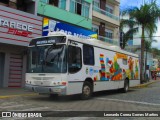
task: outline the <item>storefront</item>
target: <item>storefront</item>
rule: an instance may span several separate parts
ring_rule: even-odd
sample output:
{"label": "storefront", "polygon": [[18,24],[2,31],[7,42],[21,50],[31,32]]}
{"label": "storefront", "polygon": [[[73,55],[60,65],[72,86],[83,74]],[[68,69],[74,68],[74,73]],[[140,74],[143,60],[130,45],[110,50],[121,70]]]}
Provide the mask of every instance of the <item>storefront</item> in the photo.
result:
{"label": "storefront", "polygon": [[37,37],[42,35],[42,17],[36,16],[35,15],[20,11],[10,8],[2,6],[0,6],[0,87],[23,87],[25,83],[26,62],[26,54],[25,52],[29,43],[29,42],[32,38]]}
{"label": "storefront", "polygon": [[160,77],[160,60],[156,59],[153,59],[153,63],[150,69],[151,73],[152,79],[155,79],[156,80],[158,76],[158,80]]}

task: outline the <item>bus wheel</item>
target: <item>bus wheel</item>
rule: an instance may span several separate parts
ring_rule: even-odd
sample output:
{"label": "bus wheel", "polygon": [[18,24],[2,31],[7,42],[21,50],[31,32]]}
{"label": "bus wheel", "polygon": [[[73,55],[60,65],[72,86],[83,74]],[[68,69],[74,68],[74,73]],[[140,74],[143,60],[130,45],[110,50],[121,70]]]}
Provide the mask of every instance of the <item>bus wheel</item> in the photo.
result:
{"label": "bus wheel", "polygon": [[122,92],[124,93],[128,92],[129,88],[129,80],[127,78],[124,83],[124,88],[122,88]]}
{"label": "bus wheel", "polygon": [[93,88],[90,82],[86,81],[85,81],[83,85],[81,97],[82,100],[86,100],[91,98],[93,92]]}

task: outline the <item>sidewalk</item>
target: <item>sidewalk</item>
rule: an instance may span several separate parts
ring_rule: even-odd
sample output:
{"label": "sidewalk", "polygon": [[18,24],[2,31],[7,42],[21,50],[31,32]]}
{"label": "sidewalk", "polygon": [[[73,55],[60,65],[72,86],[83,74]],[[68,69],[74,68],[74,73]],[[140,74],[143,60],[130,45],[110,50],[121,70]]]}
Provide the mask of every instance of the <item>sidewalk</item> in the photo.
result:
{"label": "sidewalk", "polygon": [[3,98],[8,98],[20,96],[27,96],[38,95],[38,93],[31,92],[27,90],[26,90],[23,88],[0,88],[0,99]]}
{"label": "sidewalk", "polygon": [[[38,95],[38,93],[31,92],[27,90],[26,90],[23,88],[0,88],[0,99],[4,98],[8,98],[20,96],[29,96]],[[151,84],[156,82],[160,82],[160,80],[150,80],[149,82],[135,86],[136,87],[130,87],[133,88],[141,88],[146,87]]]}
{"label": "sidewalk", "polygon": [[136,85],[138,86],[130,87],[133,88],[142,88],[146,87],[151,84],[156,82],[160,82],[160,79],[156,80],[148,80],[150,81],[142,84]]}

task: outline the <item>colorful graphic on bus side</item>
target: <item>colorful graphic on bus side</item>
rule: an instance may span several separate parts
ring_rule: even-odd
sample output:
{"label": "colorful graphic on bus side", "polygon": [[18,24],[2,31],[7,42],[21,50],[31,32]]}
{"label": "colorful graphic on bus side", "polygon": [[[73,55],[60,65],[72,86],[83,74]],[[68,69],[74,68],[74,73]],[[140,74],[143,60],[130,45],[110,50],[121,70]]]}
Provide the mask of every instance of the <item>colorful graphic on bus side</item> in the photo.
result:
{"label": "colorful graphic on bus side", "polygon": [[[116,80],[121,80],[126,78],[127,76],[130,79],[138,79],[139,76],[138,71],[139,71],[138,68],[138,60],[133,60],[133,58],[128,56],[124,54],[118,53],[116,53],[113,58],[113,60],[109,59],[111,58],[106,57],[106,60],[105,58],[104,60],[105,56],[104,54],[100,54],[99,57],[101,70],[100,68],[99,73],[99,77],[98,76],[94,77],[94,81],[98,80],[98,77],[99,79],[99,80],[103,81]],[[126,65],[125,65],[127,69],[123,68],[122,69],[122,64],[120,64],[118,63],[118,59],[123,59],[121,60],[125,59],[126,61]]]}

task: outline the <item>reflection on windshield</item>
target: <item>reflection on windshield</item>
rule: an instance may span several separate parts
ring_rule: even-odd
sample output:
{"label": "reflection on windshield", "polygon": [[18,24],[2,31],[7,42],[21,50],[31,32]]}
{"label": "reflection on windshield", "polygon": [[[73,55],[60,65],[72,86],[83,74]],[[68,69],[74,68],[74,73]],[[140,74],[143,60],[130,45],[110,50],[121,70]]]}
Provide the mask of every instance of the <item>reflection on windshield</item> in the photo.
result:
{"label": "reflection on windshield", "polygon": [[30,48],[29,65],[29,71],[27,72],[36,73],[65,73],[67,71],[66,58],[66,46],[64,45],[48,45],[44,46],[39,46]]}

